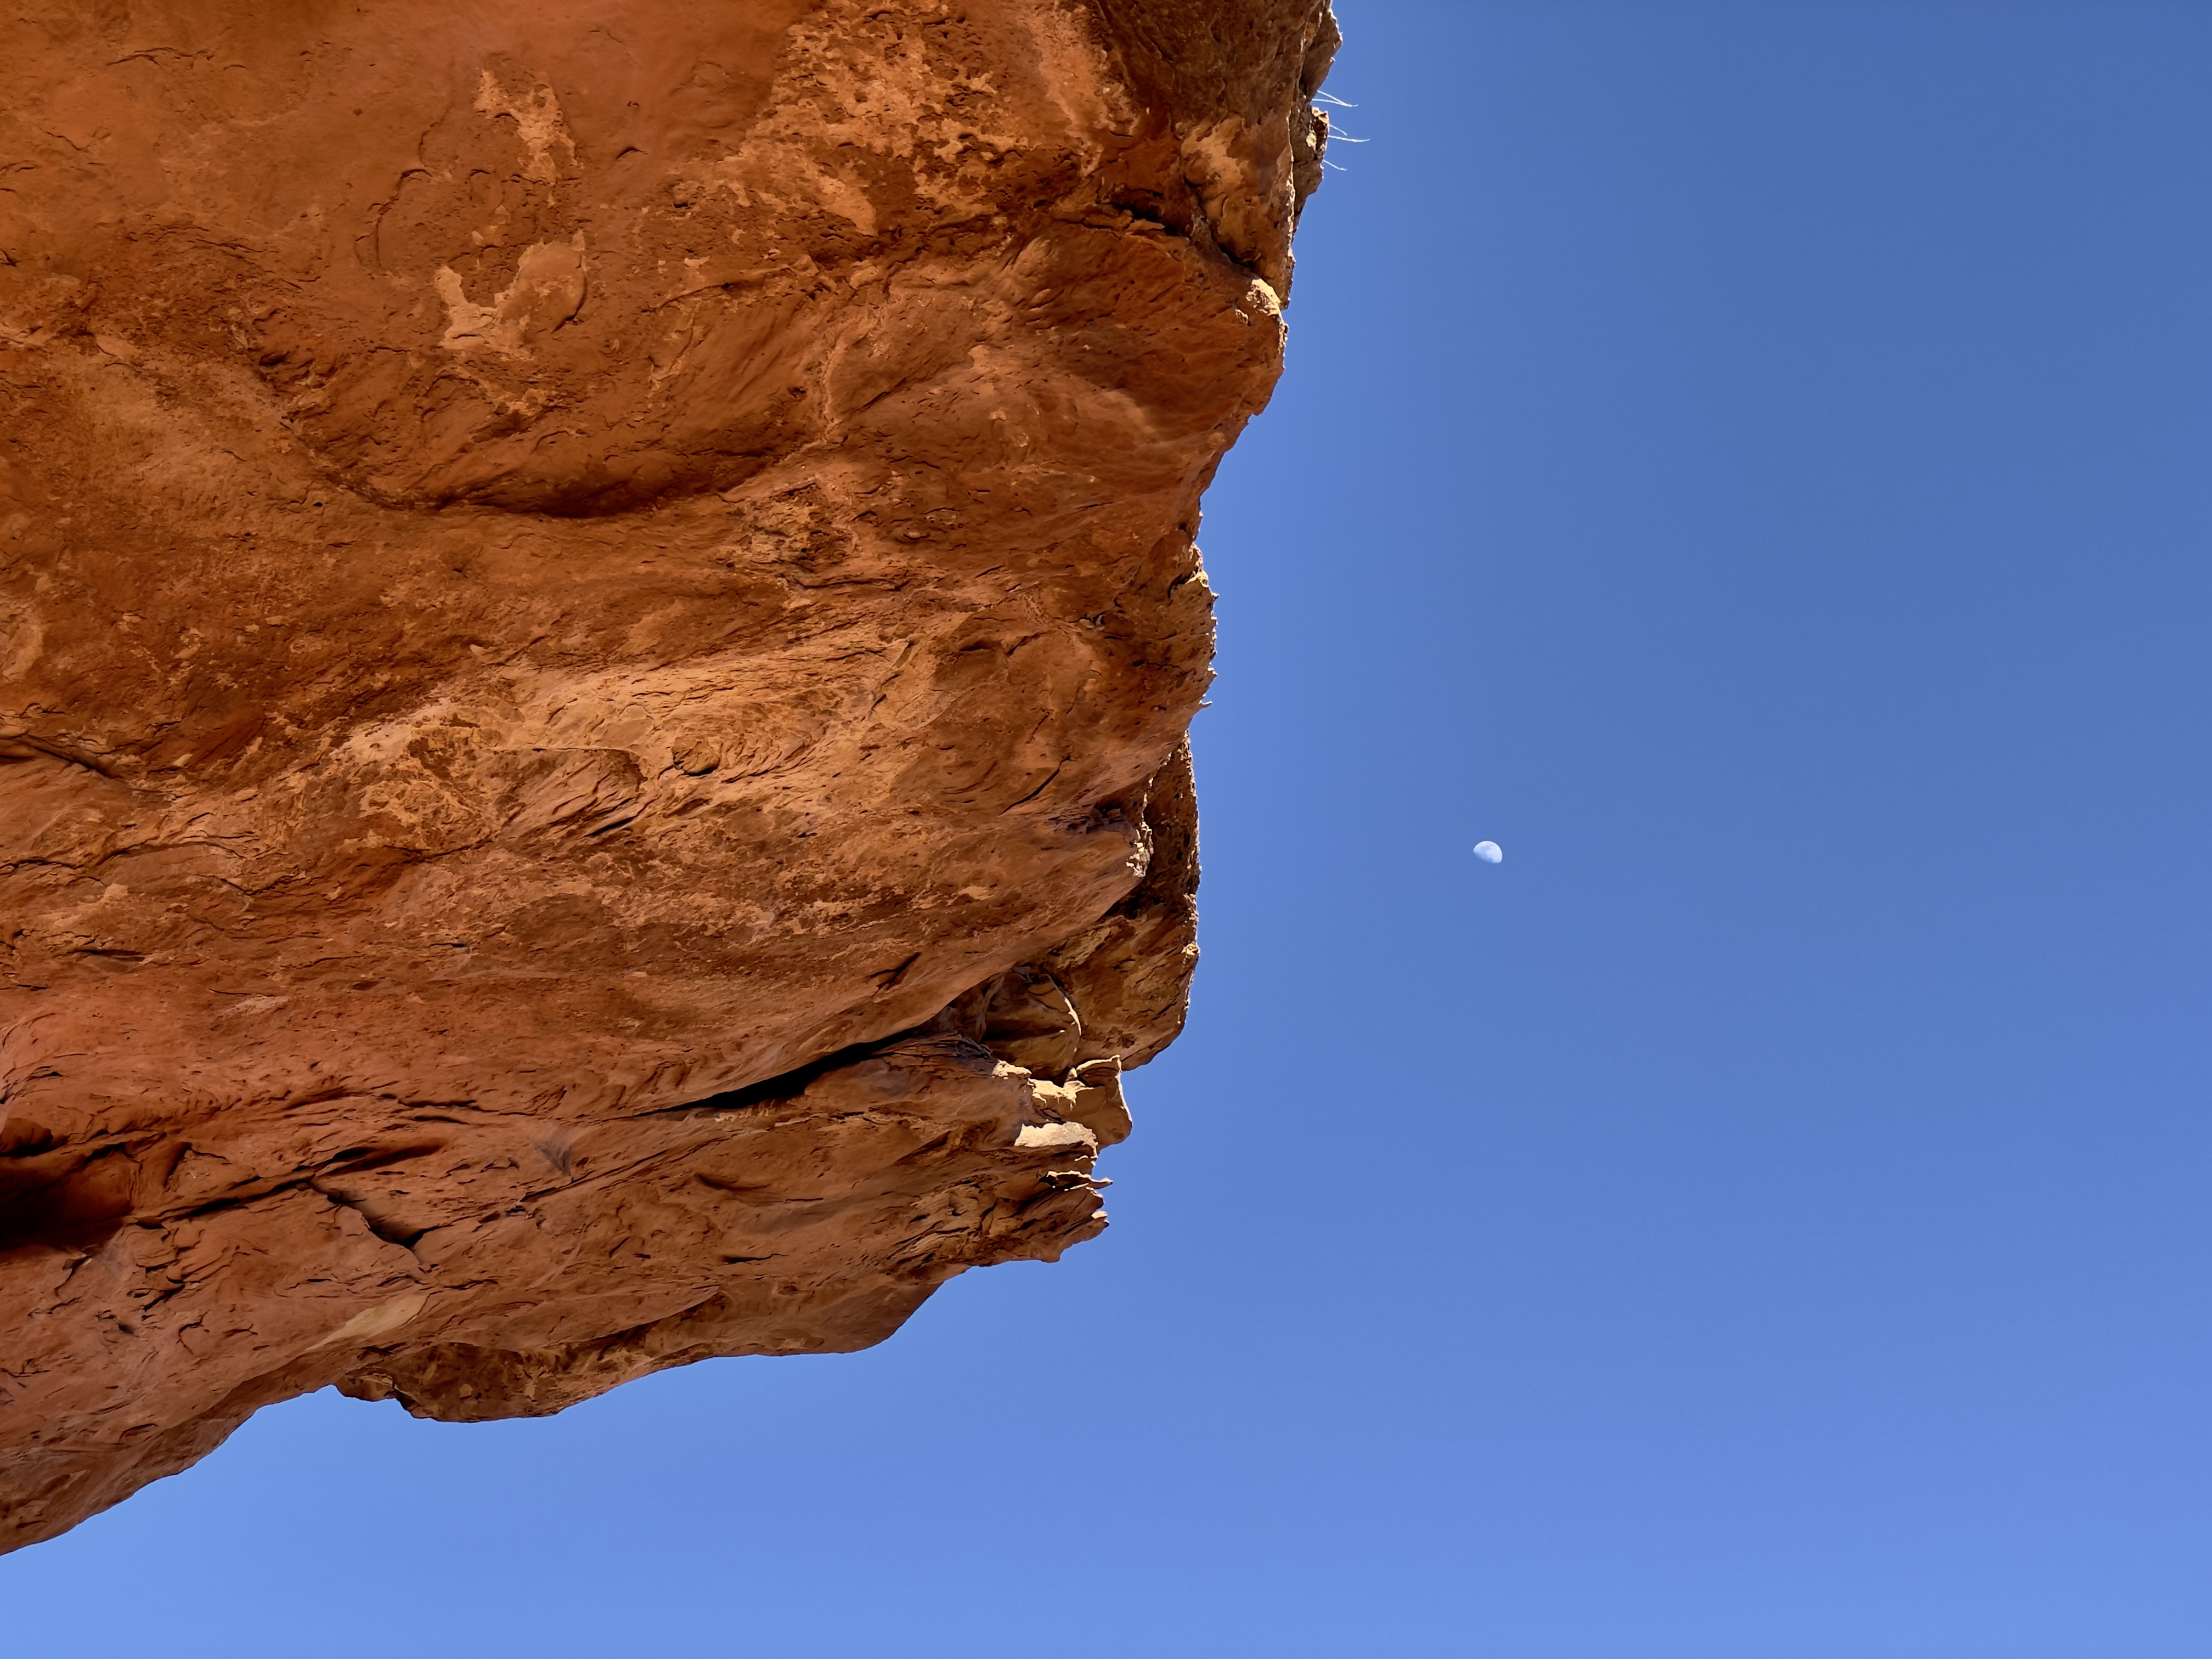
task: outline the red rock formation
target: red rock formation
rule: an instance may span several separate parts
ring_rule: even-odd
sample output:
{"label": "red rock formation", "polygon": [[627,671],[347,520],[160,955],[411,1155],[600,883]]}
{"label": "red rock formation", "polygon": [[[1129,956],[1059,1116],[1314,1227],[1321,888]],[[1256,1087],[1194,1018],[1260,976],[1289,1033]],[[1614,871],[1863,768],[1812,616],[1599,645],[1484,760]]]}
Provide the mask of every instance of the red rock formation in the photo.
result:
{"label": "red rock formation", "polygon": [[1103,1227],[1091,1160],[1127,1127],[1116,1079],[1175,1035],[1193,953],[1194,823],[1182,738],[1208,675],[1209,596],[1192,540],[1200,489],[1278,373],[1292,222],[1320,167],[1313,94],[1336,39],[1323,0],[499,0],[451,7],[206,0],[25,0],[0,31],[0,1319],[5,1542],[42,1539],[201,1456],[258,1406],[328,1384],[444,1419],[546,1413],[653,1369],[714,1355],[848,1349],[878,1340],[955,1272],[1058,1251]]}

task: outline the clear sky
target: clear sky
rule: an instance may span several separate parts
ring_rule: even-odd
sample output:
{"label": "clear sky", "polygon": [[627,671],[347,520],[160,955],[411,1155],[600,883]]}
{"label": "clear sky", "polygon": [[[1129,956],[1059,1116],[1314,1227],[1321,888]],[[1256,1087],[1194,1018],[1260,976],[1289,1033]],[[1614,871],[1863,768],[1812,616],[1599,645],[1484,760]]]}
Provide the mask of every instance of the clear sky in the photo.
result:
{"label": "clear sky", "polygon": [[1346,145],[1303,230],[1290,376],[1212,496],[1204,541],[1222,598],[1223,678],[1199,727],[1206,957],[1189,1035],[1132,1085],[1139,1134],[1107,1158],[1115,1228],[1060,1263],[969,1274],[881,1349],[850,1358],[720,1362],[643,1382],[550,1421],[452,1428],[325,1395],[264,1414],[198,1469],[0,1567],[0,1653],[47,1659],[684,1656],[816,1659],[2203,1659],[2212,1651],[2212,3],[1341,0]]}

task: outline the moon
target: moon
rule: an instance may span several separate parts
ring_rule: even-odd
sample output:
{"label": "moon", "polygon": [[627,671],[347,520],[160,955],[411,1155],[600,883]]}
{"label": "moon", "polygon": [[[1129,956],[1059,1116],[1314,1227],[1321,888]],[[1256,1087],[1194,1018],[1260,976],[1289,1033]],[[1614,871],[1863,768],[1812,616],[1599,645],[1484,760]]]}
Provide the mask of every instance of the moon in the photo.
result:
{"label": "moon", "polygon": [[1488,864],[1496,865],[1502,862],[1503,852],[1499,844],[1493,841],[1485,840],[1476,844],[1473,850],[1475,856]]}

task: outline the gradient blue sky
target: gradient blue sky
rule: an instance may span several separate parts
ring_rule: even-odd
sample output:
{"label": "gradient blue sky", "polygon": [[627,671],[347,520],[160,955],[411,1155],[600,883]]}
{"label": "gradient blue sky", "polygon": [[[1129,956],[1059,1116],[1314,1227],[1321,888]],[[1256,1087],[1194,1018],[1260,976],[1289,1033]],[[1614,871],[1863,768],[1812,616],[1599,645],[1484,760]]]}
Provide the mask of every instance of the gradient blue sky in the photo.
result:
{"label": "gradient blue sky", "polygon": [[1203,538],[1222,598],[1223,678],[1199,728],[1207,953],[1190,1034],[1133,1085],[1139,1136],[1109,1157],[1115,1231],[1060,1263],[968,1275],[884,1347],[853,1358],[722,1362],[647,1381],[551,1421],[451,1428],[324,1395],[264,1414],[202,1467],[0,1568],[0,1652],[49,1659],[709,1655],[773,1659],[2202,1659],[2212,1651],[2212,4],[1341,0],[1346,146],[1303,231],[1290,377],[1223,473]]}

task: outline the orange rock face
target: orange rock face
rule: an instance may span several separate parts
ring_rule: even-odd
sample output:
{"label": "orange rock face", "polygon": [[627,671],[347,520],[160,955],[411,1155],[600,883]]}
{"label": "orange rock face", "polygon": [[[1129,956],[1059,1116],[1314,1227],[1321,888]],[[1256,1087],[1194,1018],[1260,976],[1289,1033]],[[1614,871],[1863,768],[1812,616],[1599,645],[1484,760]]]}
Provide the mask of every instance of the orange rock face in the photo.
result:
{"label": "orange rock face", "polygon": [[1055,1255],[1103,1227],[1091,1160],[1128,1127],[1118,1079],[1176,1034],[1194,952],[1194,821],[1182,738],[1208,678],[1209,595],[1192,539],[1201,487],[1278,373],[1292,222],[1319,173],[1323,126],[1310,104],[1336,39],[1323,0],[509,0],[424,9],[395,1],[27,0],[0,26],[0,1493],[7,1546],[45,1538],[203,1455],[258,1406],[329,1384],[449,1419],[547,1413],[651,1370],[714,1355],[844,1350],[876,1341],[965,1267]]}

